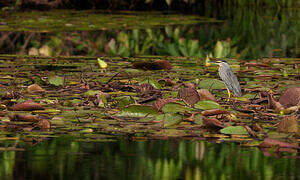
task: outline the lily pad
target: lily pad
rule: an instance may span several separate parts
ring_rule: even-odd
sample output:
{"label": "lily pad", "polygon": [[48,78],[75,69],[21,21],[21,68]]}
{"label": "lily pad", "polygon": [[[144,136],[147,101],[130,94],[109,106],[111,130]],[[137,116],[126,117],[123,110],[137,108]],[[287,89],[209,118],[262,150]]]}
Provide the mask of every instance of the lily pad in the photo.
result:
{"label": "lily pad", "polygon": [[135,105],[131,105],[125,108],[119,113],[115,114],[117,116],[134,117],[144,117],[148,115],[157,115],[158,113],[158,111],[154,108],[151,106]]}
{"label": "lily pad", "polygon": [[182,104],[177,103],[173,102],[170,103],[166,104],[165,104],[162,109],[163,112],[166,113],[175,113],[179,112],[183,113],[187,111],[191,111],[194,109],[185,106]]}
{"label": "lily pad", "polygon": [[49,79],[49,83],[56,86],[60,86],[63,85],[63,77],[57,76],[51,76]]}
{"label": "lily pad", "polygon": [[220,107],[221,106],[217,103],[213,101],[200,101],[194,105],[195,108],[204,110],[213,109],[219,109]]}
{"label": "lily pad", "polygon": [[200,87],[198,88],[205,89],[209,89],[207,90],[214,89],[226,89],[226,87],[224,83],[220,80],[216,79],[205,79],[201,81],[200,81],[198,86]]}
{"label": "lily pad", "polygon": [[230,127],[226,127],[220,130],[221,133],[226,134],[236,134],[243,135],[247,135],[248,133],[244,127],[242,126],[228,126]]}
{"label": "lily pad", "polygon": [[178,114],[173,113],[169,113],[167,114],[163,114],[156,116],[156,120],[158,121],[162,121],[164,123],[164,127],[167,127],[172,126],[178,124],[182,121],[182,116]]}

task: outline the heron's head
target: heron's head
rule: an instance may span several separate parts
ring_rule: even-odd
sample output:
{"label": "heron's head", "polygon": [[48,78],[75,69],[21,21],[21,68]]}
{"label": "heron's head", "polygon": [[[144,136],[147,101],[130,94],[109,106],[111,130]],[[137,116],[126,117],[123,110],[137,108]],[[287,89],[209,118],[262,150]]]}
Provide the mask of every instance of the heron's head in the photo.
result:
{"label": "heron's head", "polygon": [[208,63],[215,64],[216,64],[220,66],[228,65],[228,63],[224,60],[218,60],[216,61],[212,61]]}

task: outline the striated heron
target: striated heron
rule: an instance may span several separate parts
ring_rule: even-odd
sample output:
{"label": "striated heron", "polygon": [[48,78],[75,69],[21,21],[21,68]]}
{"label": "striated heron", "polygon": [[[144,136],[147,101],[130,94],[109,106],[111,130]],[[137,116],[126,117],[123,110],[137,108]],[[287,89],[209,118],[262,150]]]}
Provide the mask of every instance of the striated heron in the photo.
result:
{"label": "striated heron", "polygon": [[210,63],[219,65],[219,70],[218,68],[220,78],[221,78],[225,85],[227,89],[228,93],[228,102],[232,93],[230,91],[234,92],[234,93],[237,97],[241,97],[242,95],[240,85],[237,78],[226,61],[222,60],[220,60],[213,62],[208,62]]}

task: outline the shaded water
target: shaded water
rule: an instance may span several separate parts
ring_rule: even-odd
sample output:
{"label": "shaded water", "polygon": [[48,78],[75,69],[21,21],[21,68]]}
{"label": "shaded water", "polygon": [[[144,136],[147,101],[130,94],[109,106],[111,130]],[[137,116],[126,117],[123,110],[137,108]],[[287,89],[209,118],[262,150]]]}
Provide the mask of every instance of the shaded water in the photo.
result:
{"label": "shaded water", "polygon": [[[112,141],[96,142],[90,142],[78,141],[74,138],[66,136],[49,140],[32,146],[24,144],[24,151],[6,151],[0,153],[1,161],[0,165],[1,169],[0,178],[3,179],[297,179],[300,175],[300,162],[295,159],[283,158],[266,157],[256,148],[244,148],[232,143],[222,143],[222,144],[206,142],[195,140],[165,140],[133,141],[124,139]],[[9,146],[8,142],[3,144]]]}

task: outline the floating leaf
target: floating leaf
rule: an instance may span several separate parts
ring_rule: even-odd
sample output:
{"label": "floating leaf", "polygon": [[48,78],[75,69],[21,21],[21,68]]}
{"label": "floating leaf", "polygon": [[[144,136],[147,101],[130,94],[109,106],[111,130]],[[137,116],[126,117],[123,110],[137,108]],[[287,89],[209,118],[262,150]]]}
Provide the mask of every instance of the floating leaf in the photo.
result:
{"label": "floating leaf", "polygon": [[12,109],[10,110],[17,111],[27,111],[38,110],[42,110],[45,108],[40,104],[36,103],[31,100],[26,101],[21,103],[16,104],[10,108]]}
{"label": "floating leaf", "polygon": [[100,58],[97,58],[98,63],[101,69],[106,69],[108,65],[107,64],[105,61]]}
{"label": "floating leaf", "polygon": [[89,90],[85,92],[84,95],[85,97],[94,96],[100,92],[102,91],[96,90]]}
{"label": "floating leaf", "polygon": [[33,84],[27,87],[27,92],[30,93],[43,93],[46,91],[38,85],[37,84]]}
{"label": "floating leaf", "polygon": [[214,89],[226,89],[226,88],[225,84],[221,81],[217,79],[205,79],[199,82],[199,88],[204,89],[209,89],[207,90]]}
{"label": "floating leaf", "polygon": [[116,116],[134,117],[144,117],[148,115],[157,115],[158,113],[158,111],[154,108],[151,106],[135,105],[130,105],[122,110],[121,113],[116,114]]}
{"label": "floating leaf", "polygon": [[287,116],[285,117],[278,123],[277,128],[277,132],[288,133],[297,133],[298,131],[298,123],[297,118],[294,114],[294,116]]}
{"label": "floating leaf", "polygon": [[194,105],[195,108],[204,110],[213,109],[219,109],[220,107],[221,106],[217,103],[213,101],[200,101]]}
{"label": "floating leaf", "polygon": [[192,106],[200,100],[198,93],[194,88],[189,88],[189,87],[187,88],[181,88],[178,92],[178,96],[176,96],[180,99],[181,99],[187,104]]}
{"label": "floating leaf", "polygon": [[121,109],[126,106],[131,104],[134,103],[134,99],[129,96],[124,96],[120,97],[116,97],[115,99],[118,103],[119,110],[120,109]]}
{"label": "floating leaf", "polygon": [[180,112],[182,113],[192,111],[192,109],[181,104],[173,102],[166,104],[162,107],[162,111],[165,113],[175,113]]}
{"label": "floating leaf", "polygon": [[169,113],[167,114],[163,114],[156,116],[156,120],[159,121],[163,121],[164,125],[164,127],[167,127],[172,126],[178,124],[182,121],[182,116],[178,114],[174,113]]}
{"label": "floating leaf", "polygon": [[153,86],[154,88],[159,89],[161,88],[161,86],[156,80],[152,79],[147,79],[139,83],[140,85],[145,84],[149,84]]}
{"label": "floating leaf", "polygon": [[63,85],[63,77],[57,76],[51,76],[49,79],[49,83],[56,86],[60,86]]}
{"label": "floating leaf", "polygon": [[226,127],[220,130],[221,133],[226,134],[234,134],[247,135],[248,133],[246,129],[242,126],[228,126],[230,127]]}
{"label": "floating leaf", "polygon": [[215,101],[215,102],[217,101],[214,95],[210,93],[207,89],[201,89],[197,90],[198,94],[200,97],[200,101],[207,100]]}
{"label": "floating leaf", "polygon": [[279,103],[282,105],[286,108],[289,107],[293,106],[300,105],[300,87],[293,87],[288,89],[287,89],[281,97],[280,96]]}

